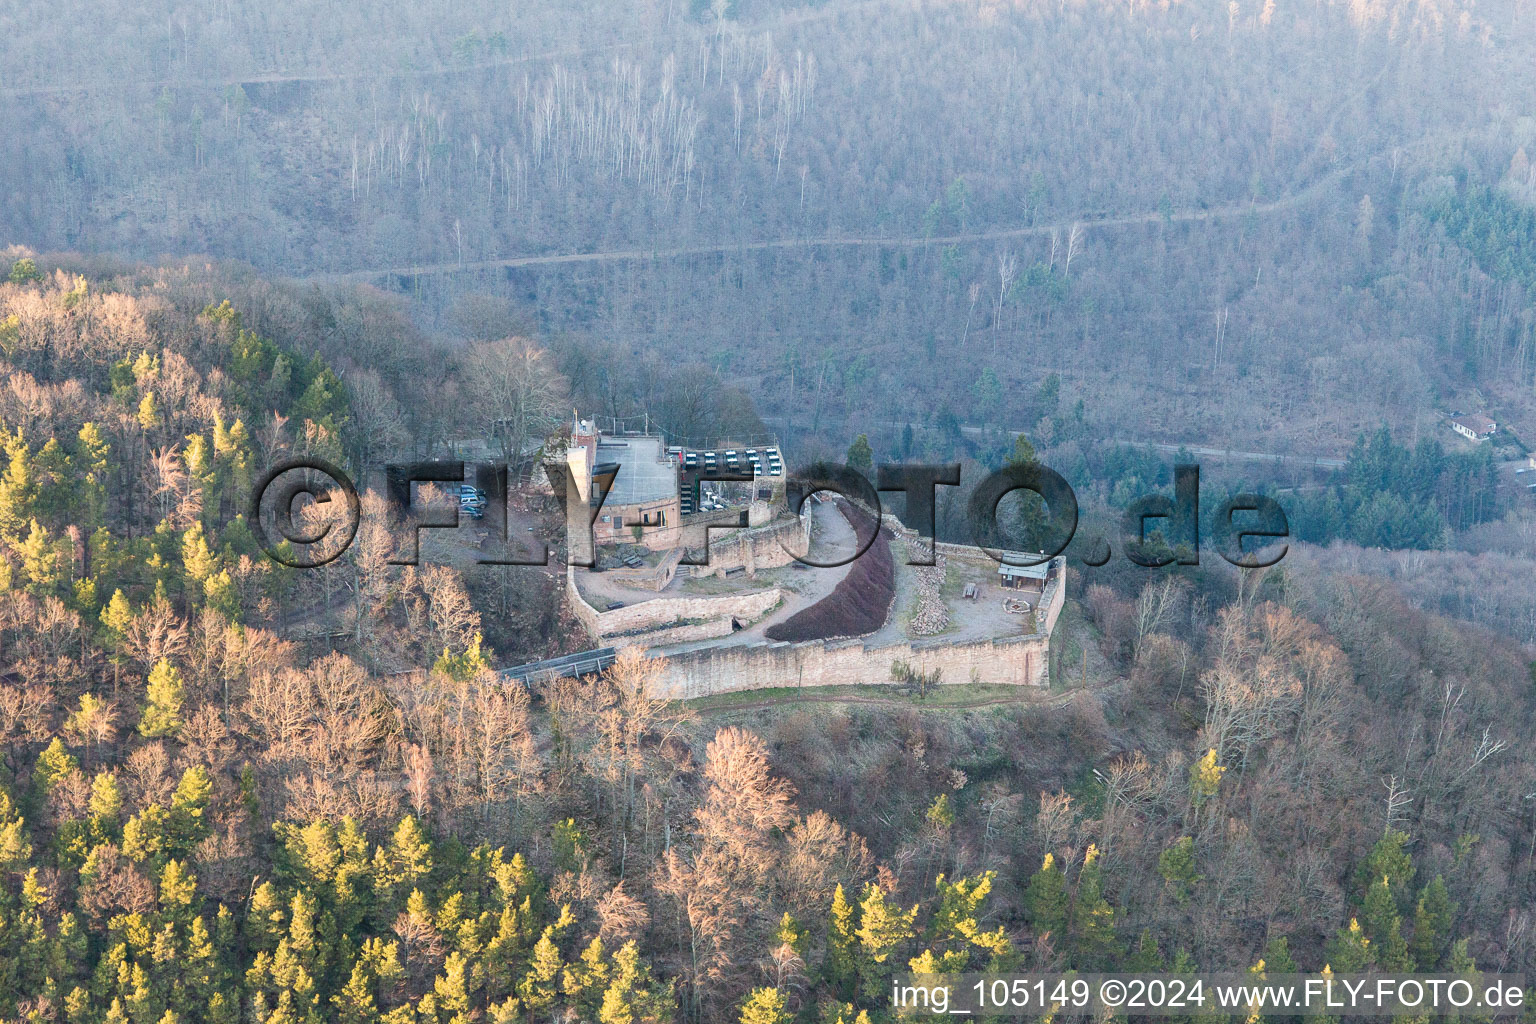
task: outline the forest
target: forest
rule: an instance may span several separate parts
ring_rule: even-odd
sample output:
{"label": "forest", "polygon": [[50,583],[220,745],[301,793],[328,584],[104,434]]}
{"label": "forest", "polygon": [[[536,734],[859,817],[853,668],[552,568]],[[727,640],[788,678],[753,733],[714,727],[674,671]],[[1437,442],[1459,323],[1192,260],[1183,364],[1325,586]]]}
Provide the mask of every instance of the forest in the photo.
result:
{"label": "forest", "polygon": [[[0,1014],[26,1021],[601,1021],[870,1022],[891,1020],[885,988],[899,970],[1160,969],[1526,971],[1536,957],[1526,905],[1536,877],[1529,732],[1536,674],[1518,641],[1425,600],[1408,579],[1347,563],[1340,543],[1262,573],[1209,564],[1150,572],[1122,560],[1080,571],[1049,702],[951,707],[929,686],[819,711],[801,704],[697,707],[653,696],[659,665],[632,649],[602,676],[510,687],[494,670],[581,643],[544,569],[388,564],[389,532],[374,515],[342,558],[321,570],[288,570],[258,552],[239,497],[254,475],[291,453],[320,453],[367,476],[367,466],[481,423],[477,400],[521,413],[529,437],[557,430],[562,403],[613,378],[599,348],[545,350],[522,338],[441,349],[388,297],[363,287],[328,296],[232,268],[154,267],[91,259],[49,260],[16,250],[0,298],[6,464],[0,479],[0,929]],[[1431,445],[1408,451],[1384,429],[1357,443],[1339,487],[1432,502],[1447,475],[1479,470]],[[656,378],[657,398],[703,423],[752,426],[751,399],[686,372]],[[451,388],[412,374],[412,359],[448,362]]]}
{"label": "forest", "polygon": [[[889,979],[908,971],[1536,972],[1536,510],[1527,483],[1536,436],[1535,21],[1521,0],[673,0],[311,4],[11,0],[0,12],[0,360],[0,1021],[55,1024],[892,1024]],[[938,535],[965,543],[970,490],[993,469],[1038,459],[1068,478],[1082,506],[1044,691],[1024,694],[927,675],[847,693],[767,692],[677,702],[657,696],[662,663],[630,648],[601,674],[520,685],[498,671],[594,646],[565,601],[563,565],[478,565],[469,532],[433,531],[409,566],[381,495],[386,464],[493,451],[511,469],[516,529],[554,539],[563,513],[533,470],[566,450],[573,411],[608,426],[646,424],[682,444],[772,436],[790,463],[960,462],[963,485],[939,490]],[[1202,463],[1202,537],[1227,495],[1261,491],[1285,508],[1292,530],[1279,564],[1246,571],[1215,557],[1150,569],[1124,558],[1123,513],[1189,463]],[[267,556],[247,515],[253,480],[291,458],[323,458],[357,480],[363,517],[355,539],[323,567],[299,570]],[[778,627],[793,639],[876,629],[890,614],[903,545],[878,541],[828,600]],[[1466,441],[1446,421],[1467,410],[1498,420],[1491,441]],[[1013,502],[1003,519],[1028,530],[1040,503]],[[1100,539],[1116,557],[1084,564]]]}
{"label": "forest", "polygon": [[1023,0],[1017,2],[635,3],[520,6],[516,13],[480,0],[429,11],[377,0],[322,18],[306,3],[224,4],[207,19],[174,0],[154,0],[141,19],[120,19],[110,4],[81,4],[97,57],[81,66],[35,0],[0,13],[7,75],[0,124],[28,153],[1,170],[0,234],[42,251],[77,250],[145,258],[198,252],[322,286],[355,279],[404,295],[430,332],[464,340],[527,331],[598,338],[632,360],[705,365],[752,392],[758,408],[805,447],[824,442],[835,452],[863,431],[883,456],[898,448],[902,421],[1022,428],[1046,451],[1058,444],[1023,398],[1055,373],[1065,411],[1082,401],[1091,439],[1154,439],[1196,446],[1230,438],[1256,450],[1343,455],[1356,435],[1386,423],[1411,445],[1474,386],[1510,421],[1528,416],[1535,373],[1525,271],[1493,249],[1519,244],[1518,203],[1532,191],[1528,66],[1533,27],[1519,0],[1247,0],[1238,4]]}

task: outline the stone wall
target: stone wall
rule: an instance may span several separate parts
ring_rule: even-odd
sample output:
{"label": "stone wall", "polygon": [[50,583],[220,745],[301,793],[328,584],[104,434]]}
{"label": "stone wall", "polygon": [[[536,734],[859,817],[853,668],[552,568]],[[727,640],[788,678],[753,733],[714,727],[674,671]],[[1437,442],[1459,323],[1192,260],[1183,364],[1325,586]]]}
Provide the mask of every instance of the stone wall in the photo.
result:
{"label": "stone wall", "polygon": [[609,644],[622,647],[628,643],[640,642],[647,646],[657,647],[694,642],[728,636],[734,632],[733,616],[723,616],[709,620],[648,631],[631,638],[620,635],[607,638]]}
{"label": "stone wall", "polygon": [[1042,687],[1047,684],[1048,636],[1035,635],[968,642],[921,641],[869,646],[860,641],[745,644],[666,655],[664,675],[656,695],[678,700],[718,693],[774,687],[842,686],[890,683],[892,662],[904,661],[917,671],[941,670],[941,685],[974,683]]}
{"label": "stone wall", "polygon": [[680,548],[675,548],[666,553],[656,566],[643,565],[637,568],[625,566],[605,569],[603,573],[611,579],[622,583],[626,586],[659,592],[665,589],[672,582],[679,564],[685,552]]}
{"label": "stone wall", "polygon": [[774,520],[760,527],[717,531],[710,535],[708,565],[692,567],[692,574],[697,577],[720,575],[735,569],[744,569],[748,576],[755,575],[757,570],[782,567],[791,563],[796,556],[804,556],[809,549],[809,519],[796,517]]}
{"label": "stone wall", "polygon": [[[734,595],[664,598],[652,599],[621,608],[599,612],[582,597],[575,582],[574,567],[567,566],[566,591],[573,613],[595,640],[648,631],[723,621],[727,633],[733,618],[744,622],[755,620],[780,603],[783,596],[779,588]],[[708,633],[704,636],[724,635],[724,633]],[[681,642],[681,638],[665,642]]]}

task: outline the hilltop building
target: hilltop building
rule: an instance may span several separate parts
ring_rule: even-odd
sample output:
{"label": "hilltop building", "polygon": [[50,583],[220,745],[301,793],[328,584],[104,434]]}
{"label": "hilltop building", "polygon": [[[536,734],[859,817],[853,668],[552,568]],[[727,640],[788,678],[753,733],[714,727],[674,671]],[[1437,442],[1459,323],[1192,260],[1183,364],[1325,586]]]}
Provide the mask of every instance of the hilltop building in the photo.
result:
{"label": "hilltop building", "polygon": [[[683,527],[712,517],[704,514],[727,512],[737,506],[746,506],[752,526],[764,525],[773,517],[772,504],[782,499],[785,470],[781,453],[776,443],[757,447],[722,445],[707,449],[668,445],[662,433],[601,432],[593,421],[576,417],[565,459],[580,493],[590,504],[607,491],[592,531],[596,546],[634,544],[660,552],[684,545]],[[717,473],[746,477],[739,481],[721,481],[708,478]]]}

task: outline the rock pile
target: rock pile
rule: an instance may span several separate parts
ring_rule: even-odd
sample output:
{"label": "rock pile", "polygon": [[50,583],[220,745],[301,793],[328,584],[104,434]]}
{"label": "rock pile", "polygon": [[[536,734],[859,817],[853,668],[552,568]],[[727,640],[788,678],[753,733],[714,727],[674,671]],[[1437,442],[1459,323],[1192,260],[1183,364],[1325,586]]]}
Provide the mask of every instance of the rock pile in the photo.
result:
{"label": "rock pile", "polygon": [[[917,636],[930,636],[943,632],[950,623],[949,611],[941,595],[941,589],[946,577],[946,562],[944,556],[936,553],[936,566],[908,566],[916,584],[916,597],[914,610],[909,623],[910,634]],[[908,559],[915,558],[921,548],[908,541]]]}

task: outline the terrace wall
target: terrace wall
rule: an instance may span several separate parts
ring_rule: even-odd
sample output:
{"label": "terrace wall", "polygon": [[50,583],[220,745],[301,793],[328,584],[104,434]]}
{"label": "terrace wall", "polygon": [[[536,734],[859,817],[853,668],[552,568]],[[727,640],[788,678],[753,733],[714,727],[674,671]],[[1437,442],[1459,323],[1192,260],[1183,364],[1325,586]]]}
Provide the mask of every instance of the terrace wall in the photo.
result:
{"label": "terrace wall", "polygon": [[871,646],[857,640],[792,643],[761,643],[711,648],[668,655],[657,695],[672,699],[686,699],[718,693],[776,687],[890,684],[892,662],[904,661],[918,671],[941,670],[941,685],[973,683],[1041,687],[1048,685],[1048,635],[1035,635],[969,642],[920,641]]}
{"label": "terrace wall", "polygon": [[574,567],[567,566],[566,593],[574,615],[595,640],[655,630],[714,624],[715,632],[706,632],[699,636],[678,636],[664,641],[670,643],[721,635],[731,632],[731,619],[755,620],[780,603],[783,596],[779,588],[732,595],[652,599],[624,607],[600,612],[585,600],[575,582]]}
{"label": "terrace wall", "polygon": [[692,567],[692,575],[699,577],[719,575],[735,569],[744,569],[749,577],[761,569],[777,568],[790,564],[796,556],[804,556],[809,549],[810,537],[810,520],[797,517],[780,519],[758,527],[713,532],[710,536],[708,565]]}

